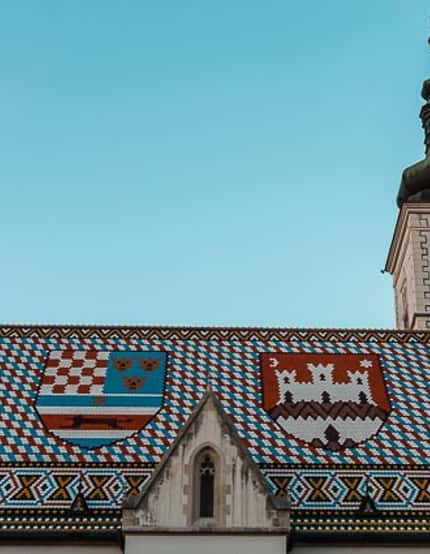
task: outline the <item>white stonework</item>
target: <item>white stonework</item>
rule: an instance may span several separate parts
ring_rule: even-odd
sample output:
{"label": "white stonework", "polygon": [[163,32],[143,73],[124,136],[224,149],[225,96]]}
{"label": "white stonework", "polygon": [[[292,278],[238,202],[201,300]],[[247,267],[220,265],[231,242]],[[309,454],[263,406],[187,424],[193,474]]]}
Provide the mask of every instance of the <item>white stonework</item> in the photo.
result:
{"label": "white stonework", "polygon": [[126,554],[286,554],[287,550],[285,537],[279,536],[267,536],[259,535],[255,536],[237,535],[186,535],[181,537],[169,535],[146,535],[143,541],[139,536],[133,536],[127,537],[126,548]]}
{"label": "white stonework", "polygon": [[395,295],[396,321],[398,329],[407,329],[426,330],[430,329],[430,259],[429,255],[430,241],[430,204],[411,204],[405,203],[401,208],[387,259],[385,270],[393,275],[393,283]]}
{"label": "white stonework", "polygon": [[[253,536],[282,537],[281,543],[285,545],[289,527],[288,501],[272,497],[257,467],[253,463],[215,397],[209,393],[161,463],[158,469],[139,496],[129,498],[123,511],[123,528],[126,552],[144,551],[146,537],[156,535],[177,536],[178,544],[188,545],[192,549],[186,536],[208,534],[212,537],[219,535],[236,536],[235,544],[239,544],[237,536]],[[212,451],[215,464],[214,516],[210,518],[200,518],[196,506],[199,501],[199,492],[196,477],[201,452]],[[278,552],[279,540],[275,540],[276,548],[266,552]]]}

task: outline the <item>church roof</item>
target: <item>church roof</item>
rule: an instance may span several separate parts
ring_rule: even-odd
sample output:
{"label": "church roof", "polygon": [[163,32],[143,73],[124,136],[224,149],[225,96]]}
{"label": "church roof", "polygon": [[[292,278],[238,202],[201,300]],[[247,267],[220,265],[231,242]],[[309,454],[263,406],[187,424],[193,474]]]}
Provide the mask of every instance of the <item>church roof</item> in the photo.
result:
{"label": "church roof", "polygon": [[[120,528],[120,510],[127,495],[138,494],[210,386],[274,495],[291,497],[293,526],[298,534],[392,533],[425,535],[429,533],[430,495],[430,424],[430,333],[374,330],[333,330],[208,328],[4,326],[0,330],[0,528],[11,532],[20,520],[36,531],[49,524],[64,527],[64,520],[84,521],[82,530],[99,530],[110,524],[112,532]],[[87,511],[72,511],[75,498],[83,498]]]}

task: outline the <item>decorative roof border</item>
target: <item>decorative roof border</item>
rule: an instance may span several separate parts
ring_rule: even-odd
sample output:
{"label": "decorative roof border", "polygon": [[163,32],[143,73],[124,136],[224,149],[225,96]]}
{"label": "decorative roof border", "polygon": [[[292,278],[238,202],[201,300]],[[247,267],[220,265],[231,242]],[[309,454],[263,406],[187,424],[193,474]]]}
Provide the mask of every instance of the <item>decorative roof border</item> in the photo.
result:
{"label": "decorative roof border", "polygon": [[[428,543],[430,539],[430,527],[427,514],[422,514],[418,512],[393,514],[389,512],[381,512],[373,516],[359,515],[353,511],[320,514],[316,511],[312,512],[302,511],[291,514],[291,521],[295,540],[306,542],[315,538],[331,540],[352,539],[355,543],[362,535],[368,543],[374,538],[391,538],[399,542],[410,541],[414,543],[423,541]],[[105,539],[120,543],[121,529],[121,510],[109,511],[92,510],[85,514],[73,514],[69,511],[61,510],[15,510],[0,511],[0,541],[10,539],[31,540],[49,539],[54,541],[82,538],[100,540]]]}
{"label": "decorative roof border", "polygon": [[2,325],[0,329],[0,337],[7,338],[37,338],[74,339],[108,339],[189,340],[268,341],[272,340],[295,341],[360,342],[386,342],[409,343],[413,342],[430,343],[430,332],[420,331],[404,331],[384,329],[308,329],[298,328],[206,327],[110,326],[19,325],[18,325]]}
{"label": "decorative roof border", "polygon": [[[111,469],[138,470],[155,470],[159,463],[145,462],[88,462],[80,461],[68,462],[60,461],[54,462],[29,460],[31,461],[8,461],[0,462],[0,471],[8,469],[48,469],[59,470],[82,469],[98,469],[102,470],[107,468]],[[399,471],[403,470],[414,471],[428,471],[430,466],[421,464],[361,464],[357,463],[352,467],[350,463],[338,464],[304,463],[300,464],[264,463],[256,463],[259,471],[268,472],[275,470],[281,471],[286,470],[290,471],[297,470],[321,470],[322,466],[325,470],[332,471],[340,470],[351,471],[368,471],[372,470],[381,471]]]}
{"label": "decorative roof border", "polygon": [[294,534],[297,538],[310,538],[314,535],[324,539],[332,538],[338,540],[351,538],[355,543],[363,535],[369,541],[373,537],[391,537],[398,542],[405,540],[419,541],[421,536],[427,543],[430,538],[430,526],[428,516],[423,516],[418,512],[404,514],[400,513],[395,515],[390,512],[382,512],[370,516],[360,515],[356,512],[344,512],[319,514],[315,512],[311,514],[303,511],[291,514],[291,523]]}
{"label": "decorative roof border", "polygon": [[[31,461],[20,461],[16,462],[6,461],[4,462],[0,461],[0,473],[2,470],[11,468],[18,469],[52,469],[59,470],[82,469],[124,469],[131,470],[135,469],[140,470],[154,470],[158,464],[150,462],[105,462],[81,462],[75,461],[69,462],[59,461],[55,462],[45,461]],[[416,466],[404,466],[410,469],[416,469]],[[428,469],[428,466],[423,466],[422,469]],[[386,466],[381,466],[385,469],[386,469]],[[401,466],[395,466],[396,469]],[[370,466],[365,466],[363,467],[367,468]],[[298,467],[304,467],[298,465]]]}
{"label": "decorative roof border", "polygon": [[121,536],[121,510],[92,510],[85,513],[74,513],[69,510],[47,510],[31,509],[17,510],[0,510],[0,541],[7,540],[13,540],[27,541],[34,540],[61,541],[76,540],[80,539],[119,543]]}
{"label": "decorative roof border", "polygon": [[[404,514],[400,513],[395,516],[388,512],[380,513],[374,516],[359,515],[355,512],[331,513],[319,514],[304,511],[291,516],[294,539],[297,543],[329,540],[334,541],[346,540],[355,542],[364,538],[366,543],[374,540],[391,539],[397,542],[423,542],[428,544],[430,540],[430,527],[428,517],[421,517],[419,512]],[[92,510],[84,514],[73,514],[69,511],[61,510],[17,510],[0,511],[0,542],[7,540],[28,541],[32,540],[63,541],[83,539],[90,540],[121,543],[121,510],[109,511]]]}

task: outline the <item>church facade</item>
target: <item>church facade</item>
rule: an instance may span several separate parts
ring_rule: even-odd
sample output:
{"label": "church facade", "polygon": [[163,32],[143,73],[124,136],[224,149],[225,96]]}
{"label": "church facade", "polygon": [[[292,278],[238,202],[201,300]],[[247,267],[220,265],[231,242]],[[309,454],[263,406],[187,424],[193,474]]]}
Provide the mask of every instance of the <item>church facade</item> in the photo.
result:
{"label": "church facade", "polygon": [[397,330],[111,327],[0,326],[0,552],[105,553],[219,553],[251,554],[295,552],[305,554],[358,551],[403,553],[430,548],[430,89],[428,80],[422,89],[425,102],[421,115],[426,133],[426,159],[404,171],[398,199],[400,213],[385,268],[394,278]]}

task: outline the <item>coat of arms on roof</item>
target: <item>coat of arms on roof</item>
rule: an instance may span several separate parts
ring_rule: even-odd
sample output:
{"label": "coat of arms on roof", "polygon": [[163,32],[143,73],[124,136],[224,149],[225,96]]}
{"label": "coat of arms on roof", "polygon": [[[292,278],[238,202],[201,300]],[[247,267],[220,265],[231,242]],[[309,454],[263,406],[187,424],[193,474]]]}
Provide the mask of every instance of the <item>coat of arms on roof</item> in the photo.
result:
{"label": "coat of arms on roof", "polygon": [[66,441],[87,448],[95,448],[125,439],[141,429],[150,421],[162,406],[167,358],[166,352],[154,351],[130,351],[126,352],[67,350],[65,351],[50,351],[40,386],[36,403],[36,409],[45,426],[54,434]]}
{"label": "coat of arms on roof", "polygon": [[302,354],[266,353],[261,355],[261,368],[263,384],[263,407],[269,414],[286,432],[316,448],[323,448],[336,451],[351,447],[377,434],[389,414],[390,407],[378,358],[375,354]]}

